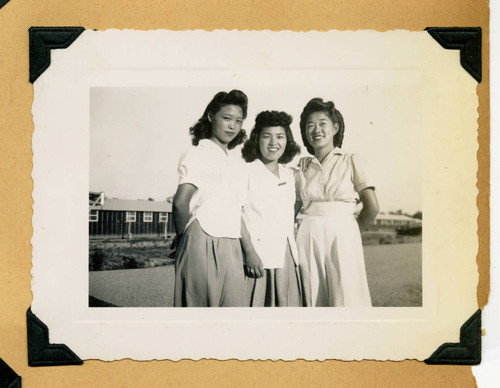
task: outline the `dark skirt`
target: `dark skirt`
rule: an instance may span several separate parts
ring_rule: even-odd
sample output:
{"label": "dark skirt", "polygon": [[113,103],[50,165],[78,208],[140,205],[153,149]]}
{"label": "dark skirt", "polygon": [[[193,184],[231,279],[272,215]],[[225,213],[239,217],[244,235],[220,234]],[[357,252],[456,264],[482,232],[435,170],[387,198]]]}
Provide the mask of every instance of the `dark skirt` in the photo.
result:
{"label": "dark skirt", "polygon": [[260,278],[253,278],[247,277],[247,292],[248,304],[252,307],[302,307],[302,291],[299,273],[291,254],[290,246],[287,243],[284,266],[283,268],[267,269],[264,270],[264,276]]}
{"label": "dark skirt", "polygon": [[248,307],[245,291],[246,283],[243,265],[243,258],[240,240],[233,238],[218,238],[207,235],[202,229],[198,221],[194,220],[189,226],[180,240],[176,257],[175,276],[174,307]]}

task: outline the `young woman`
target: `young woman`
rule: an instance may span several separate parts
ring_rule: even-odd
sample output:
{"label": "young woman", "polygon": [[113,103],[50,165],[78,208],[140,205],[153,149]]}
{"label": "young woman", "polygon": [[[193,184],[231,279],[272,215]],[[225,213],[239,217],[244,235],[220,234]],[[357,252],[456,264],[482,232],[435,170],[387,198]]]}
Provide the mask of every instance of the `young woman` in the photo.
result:
{"label": "young woman", "polygon": [[[309,152],[314,155],[307,169],[299,171],[296,175],[298,194],[302,202],[302,213],[306,214],[298,230],[297,239],[301,272],[304,282],[303,287],[308,306],[332,306],[361,307],[372,306],[367,280],[360,231],[364,230],[373,220],[378,212],[378,204],[373,185],[366,176],[357,156],[341,149],[344,133],[344,122],[342,116],[331,101],[324,102],[321,98],[315,98],[307,103],[301,115],[300,125],[303,142]],[[364,206],[357,219],[353,216],[356,205],[360,200]]]}
{"label": "young woman", "polygon": [[242,307],[247,305],[246,296],[246,282],[243,265],[243,258],[240,240],[241,234],[241,211],[246,193],[245,180],[240,168],[228,157],[228,151],[244,141],[245,135],[242,125],[247,113],[247,96],[239,90],[233,90],[228,93],[220,92],[215,95],[196,124],[191,128],[192,146],[179,160],[179,185],[173,201],[173,213],[178,242],[176,260],[174,305],[188,307]]}
{"label": "young woman", "polygon": [[294,141],[290,128],[292,117],[285,112],[265,111],[258,114],[249,140],[245,142],[242,153],[248,167],[248,189],[247,200],[243,209],[243,217],[251,242],[246,250],[247,288],[249,303],[251,307],[296,307],[302,305],[301,287],[297,269],[298,255],[294,237],[294,219],[295,187],[293,173],[283,165],[291,161],[299,151],[299,147]]}

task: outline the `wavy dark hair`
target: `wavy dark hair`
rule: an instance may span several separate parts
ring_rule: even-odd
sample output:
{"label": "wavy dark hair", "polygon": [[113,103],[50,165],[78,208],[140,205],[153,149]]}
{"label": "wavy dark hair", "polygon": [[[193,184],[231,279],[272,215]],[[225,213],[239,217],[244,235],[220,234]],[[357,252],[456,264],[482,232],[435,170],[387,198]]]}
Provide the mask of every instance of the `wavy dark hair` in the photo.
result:
{"label": "wavy dark hair", "polygon": [[[248,99],[245,93],[239,90],[231,90],[229,93],[222,91],[216,94],[207,106],[201,118],[188,130],[192,138],[192,144],[196,147],[201,139],[209,139],[212,135],[212,125],[209,120],[209,115],[212,116],[216,114],[223,106],[232,105],[238,106],[242,109],[243,115],[243,119],[245,119],[247,115]],[[244,129],[241,129],[234,139],[228,144],[228,149],[231,149],[244,142],[246,138],[246,133]]]}
{"label": "wavy dark hair", "polygon": [[314,155],[314,149],[307,140],[306,129],[307,120],[312,113],[323,112],[331,119],[332,123],[339,124],[339,129],[333,139],[334,146],[341,148],[344,136],[344,121],[342,115],[335,107],[334,103],[331,101],[324,101],[320,98],[312,98],[304,108],[300,118],[300,125],[302,141],[310,154]]}
{"label": "wavy dark hair", "polygon": [[290,162],[300,151],[300,147],[294,140],[290,127],[293,119],[290,115],[285,112],[271,111],[263,111],[256,116],[255,125],[251,132],[250,137],[245,143],[242,149],[242,156],[246,162],[251,162],[262,157],[259,146],[259,138],[263,129],[269,127],[280,127],[284,128],[287,141],[284,153],[279,159],[278,162],[284,164]]}

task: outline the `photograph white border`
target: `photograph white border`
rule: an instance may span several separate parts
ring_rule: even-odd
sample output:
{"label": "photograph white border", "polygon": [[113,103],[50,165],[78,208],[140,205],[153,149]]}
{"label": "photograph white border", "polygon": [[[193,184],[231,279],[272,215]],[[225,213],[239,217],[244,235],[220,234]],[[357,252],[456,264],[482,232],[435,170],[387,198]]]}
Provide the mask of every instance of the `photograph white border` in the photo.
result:
{"label": "photograph white border", "polygon": [[[444,342],[458,342],[459,328],[477,309],[477,217],[476,196],[477,108],[476,81],[461,68],[457,51],[444,50],[425,32],[394,31],[382,33],[373,31],[309,33],[254,31],[177,32],[165,31],[86,31],[66,50],[52,50],[52,64],[34,84],[33,179],[34,183],[32,311],[50,328],[50,342],[67,344],[80,358],[110,360],[128,358],[139,360],[184,358],[318,360],[333,358],[347,360],[376,359],[380,360],[425,359]],[[88,308],[88,244],[89,88],[98,86],[113,87],[232,86],[242,89],[265,79],[267,85],[301,86],[303,82],[317,82],[322,72],[356,73],[356,77],[344,77],[346,83],[366,76],[372,81],[388,82],[385,77],[401,77],[398,82],[407,82],[409,74],[417,73],[424,97],[422,104],[423,155],[422,160],[424,229],[423,242],[423,307],[419,308],[208,309],[138,308]]]}

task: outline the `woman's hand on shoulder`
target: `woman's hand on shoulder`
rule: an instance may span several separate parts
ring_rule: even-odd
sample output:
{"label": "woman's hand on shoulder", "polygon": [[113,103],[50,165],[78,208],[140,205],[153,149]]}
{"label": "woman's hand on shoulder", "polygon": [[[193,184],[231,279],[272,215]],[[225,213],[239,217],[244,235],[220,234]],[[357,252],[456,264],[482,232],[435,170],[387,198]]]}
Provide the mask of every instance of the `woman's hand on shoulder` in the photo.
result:
{"label": "woman's hand on shoulder", "polygon": [[261,278],[264,274],[264,268],[261,260],[257,253],[253,249],[252,252],[245,254],[245,258],[246,272],[248,277],[255,278]]}
{"label": "woman's hand on shoulder", "polygon": [[313,158],[309,156],[305,156],[307,157],[302,157],[299,161],[299,167],[302,172],[304,172],[308,169],[311,162]]}

